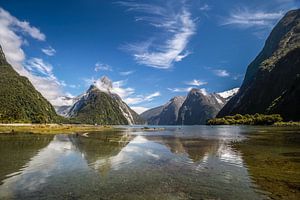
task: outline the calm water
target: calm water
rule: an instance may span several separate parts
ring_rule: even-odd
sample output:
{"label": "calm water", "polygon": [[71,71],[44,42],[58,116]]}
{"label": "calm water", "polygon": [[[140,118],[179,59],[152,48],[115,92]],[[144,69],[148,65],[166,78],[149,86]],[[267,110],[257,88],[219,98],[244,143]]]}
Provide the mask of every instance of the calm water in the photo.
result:
{"label": "calm water", "polygon": [[[232,148],[231,142],[244,140],[249,134],[274,132],[273,128],[259,127],[221,127],[192,126],[188,127],[168,127],[163,131],[143,131],[137,127],[123,127],[119,132],[91,133],[85,136],[59,134],[54,136],[42,135],[18,134],[14,135],[0,134],[0,199],[134,199],[268,199],[268,192],[263,191],[252,179],[247,166],[243,159],[242,152]],[[278,130],[283,132],[289,130]],[[298,149],[300,153],[300,143]]]}

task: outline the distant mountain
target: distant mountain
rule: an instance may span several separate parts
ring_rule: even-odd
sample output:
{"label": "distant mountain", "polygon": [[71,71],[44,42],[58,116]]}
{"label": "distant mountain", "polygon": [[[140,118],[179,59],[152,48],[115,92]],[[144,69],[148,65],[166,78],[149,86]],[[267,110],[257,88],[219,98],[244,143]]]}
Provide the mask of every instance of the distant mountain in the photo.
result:
{"label": "distant mountain", "polygon": [[188,95],[186,99],[179,110],[177,124],[188,125],[205,124],[208,119],[213,118],[216,116],[219,111],[224,105],[226,103],[226,99],[217,93],[209,94],[204,91],[200,89],[192,89],[188,94]]}
{"label": "distant mountain", "polygon": [[76,97],[72,97],[64,96],[60,97],[62,102],[65,102],[65,105],[58,106],[54,106],[55,109],[57,114],[64,117],[68,117],[68,112],[69,114],[70,110],[74,104],[78,101],[79,101],[82,96],[83,95],[81,95]]}
{"label": "distant mountain", "polygon": [[94,84],[90,86],[90,87],[69,110],[66,116],[73,118],[82,123],[94,124],[109,125],[119,125],[138,124],[143,123],[143,120],[125,103],[122,100],[118,95],[112,92],[112,82],[105,76],[100,79],[100,84]]}
{"label": "distant mountain", "polygon": [[173,98],[166,104],[146,111],[140,115],[150,125],[183,125],[205,124],[207,120],[216,116],[219,111],[227,102],[233,96],[238,92],[238,88],[234,88],[234,89],[220,93],[216,93],[208,94],[204,90],[200,89],[192,89],[189,93],[187,97],[178,96]]}
{"label": "distant mountain", "polygon": [[157,125],[159,122],[159,116],[162,111],[164,108],[164,106],[159,106],[154,108],[153,108],[146,111],[140,114],[141,118],[142,118],[148,123],[146,124],[153,125]]}
{"label": "distant mountain", "polygon": [[144,112],[140,116],[144,119],[146,120],[149,125],[176,125],[177,123],[178,116],[178,112],[185,99],[185,97],[179,96],[172,98],[169,102],[162,106],[157,107]]}
{"label": "distant mountain", "polygon": [[58,117],[54,109],[50,103],[38,92],[27,78],[19,75],[6,60],[5,56],[0,45],[0,111],[0,123],[24,122],[41,123],[46,123],[53,122],[57,121]]}
{"label": "distant mountain", "polygon": [[237,114],[253,114],[257,113],[268,114],[279,114],[286,120],[300,120],[300,37],[300,9],[289,11],[275,27],[266,41],[264,48],[251,64],[249,65],[241,88],[237,95],[230,100],[219,113],[218,117]]}

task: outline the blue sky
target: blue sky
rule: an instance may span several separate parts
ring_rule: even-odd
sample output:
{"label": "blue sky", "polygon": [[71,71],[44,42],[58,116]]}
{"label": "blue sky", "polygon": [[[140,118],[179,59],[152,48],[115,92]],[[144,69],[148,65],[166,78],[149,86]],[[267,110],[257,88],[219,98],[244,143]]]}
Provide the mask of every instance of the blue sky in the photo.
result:
{"label": "blue sky", "polygon": [[114,83],[114,90],[137,112],[163,104],[174,96],[185,95],[191,87],[203,88],[209,92],[219,92],[237,87],[241,85],[247,66],[260,51],[266,38],[276,23],[288,10],[300,7],[300,0],[254,0],[250,1],[232,0],[192,0],[134,1],[64,0],[59,1],[49,0],[38,1],[34,0],[0,0],[0,41],[8,60],[20,74],[27,76],[39,91],[55,105],[68,104],[61,96],[76,96],[84,92],[92,82],[104,75],[108,76]]}

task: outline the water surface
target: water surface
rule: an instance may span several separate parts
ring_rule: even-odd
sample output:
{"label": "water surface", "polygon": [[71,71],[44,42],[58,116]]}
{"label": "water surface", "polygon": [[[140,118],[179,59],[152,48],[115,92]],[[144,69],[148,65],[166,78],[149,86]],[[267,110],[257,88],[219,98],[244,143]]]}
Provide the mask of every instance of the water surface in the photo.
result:
{"label": "water surface", "polygon": [[[184,127],[167,127],[163,130],[155,131],[145,131],[138,127],[120,127],[120,131],[111,131],[95,133],[90,133],[86,137],[74,134],[70,135],[60,134],[53,136],[31,134],[0,134],[0,199],[151,199],[267,199],[272,196],[269,190],[257,184],[257,173],[253,173],[249,158],[245,159],[243,152],[239,148],[235,148],[232,142],[238,142],[247,141],[250,135],[257,135],[280,134],[282,144],[268,144],[277,148],[284,148],[285,153],[292,151],[294,157],[298,155],[292,162],[299,163],[300,148],[299,139],[299,131],[295,129],[262,127],[230,126],[211,127],[207,126],[186,126]],[[294,173],[296,187],[300,178],[298,173]],[[291,141],[284,138],[293,134],[295,139]]]}

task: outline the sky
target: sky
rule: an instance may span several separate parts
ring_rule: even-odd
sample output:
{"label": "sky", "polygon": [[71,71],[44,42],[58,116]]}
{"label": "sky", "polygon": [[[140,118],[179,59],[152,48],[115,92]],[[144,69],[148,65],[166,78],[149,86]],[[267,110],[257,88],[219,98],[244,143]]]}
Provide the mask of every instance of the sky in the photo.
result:
{"label": "sky", "polygon": [[300,8],[300,0],[198,0],[155,0],[147,1],[127,0],[123,1],[103,0],[25,0],[0,0],[0,43],[8,61],[21,75],[28,77],[33,84],[54,106],[71,104],[62,97],[75,97],[85,92],[91,84],[103,76],[109,77],[113,82],[114,91],[119,94],[129,106],[139,113],[148,109],[164,104],[174,96],[185,95],[192,88],[200,88],[208,92],[222,92],[240,86],[242,82],[248,65],[256,56],[262,48],[267,37],[272,29],[288,10]]}

